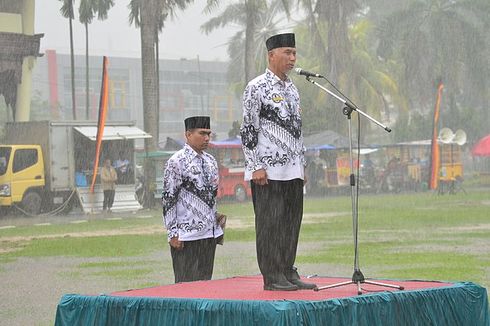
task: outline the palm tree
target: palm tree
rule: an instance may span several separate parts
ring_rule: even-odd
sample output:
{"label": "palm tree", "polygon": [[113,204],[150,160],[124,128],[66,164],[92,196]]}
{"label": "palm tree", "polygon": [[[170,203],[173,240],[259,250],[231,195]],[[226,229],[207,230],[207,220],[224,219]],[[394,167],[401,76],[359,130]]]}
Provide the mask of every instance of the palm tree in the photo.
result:
{"label": "palm tree", "polygon": [[[361,109],[378,120],[382,120],[387,123],[392,122],[391,115],[392,114],[390,106],[394,106],[400,111],[407,111],[407,106],[405,94],[400,89],[397,82],[397,76],[390,62],[380,61],[375,54],[375,50],[373,46],[374,26],[369,20],[363,19],[354,24],[349,30],[349,38],[352,48],[350,64],[341,75],[341,81],[346,91],[351,94],[354,102],[359,103]],[[368,125],[375,127],[372,123]]]}
{"label": "palm tree", "polygon": [[[255,76],[255,65],[254,61],[255,55],[252,55],[252,51],[258,49],[258,47],[254,47],[253,40],[257,22],[257,15],[266,8],[267,5],[265,0],[244,0],[236,3],[232,3],[226,7],[224,11],[218,16],[213,18],[201,26],[201,29],[207,34],[208,34],[217,28],[226,26],[230,24],[237,24],[244,27],[244,29],[236,34],[234,38],[236,43],[236,37],[238,33],[240,35],[240,39],[245,39],[241,44],[244,50],[243,64],[239,65],[244,67],[244,75],[246,82]],[[220,6],[220,0],[209,0],[205,10],[208,14]]]}
{"label": "palm tree", "polygon": [[[131,0],[129,4],[130,13],[129,17],[130,23],[140,28],[141,44],[142,75],[144,130],[153,136],[145,140],[145,151],[148,153],[157,149],[159,135],[158,134],[159,115],[158,90],[159,85],[158,80],[157,61],[155,48],[158,43],[158,32],[162,30],[165,21],[169,15],[172,17],[177,9],[185,9],[193,0]],[[150,188],[156,177],[155,166],[152,166],[148,160],[145,164],[145,180],[153,180],[150,182],[146,182],[147,193],[150,193]]]}
{"label": "palm tree", "polygon": [[[389,106],[394,102],[404,107],[403,98],[386,64],[378,61],[371,45],[374,28],[370,22],[360,19],[358,14],[363,8],[354,0],[341,1],[337,0],[326,1],[316,0],[297,0],[306,16],[302,24],[296,30],[299,41],[299,51],[298,64],[303,65],[316,71],[322,71],[333,84],[328,88],[332,89],[334,85],[345,94],[344,99],[351,98],[360,108],[376,118],[389,121],[390,113]],[[342,132],[346,131],[345,117],[341,114],[339,102],[334,98],[302,84],[298,84],[302,94],[302,106],[310,109],[304,111],[305,133],[313,133],[326,128]],[[326,106],[329,112],[333,110],[335,114],[327,114]],[[323,108],[318,110],[319,103],[323,103]]]}
{"label": "palm tree", "polygon": [[[386,63],[380,62],[376,58],[373,47],[369,47],[367,39],[373,35],[374,27],[366,21],[358,24],[352,17],[357,7],[353,0],[329,2],[327,7],[325,1],[303,0],[298,1],[306,15],[304,22],[296,26],[295,30],[298,47],[298,64],[307,63],[306,67],[310,68],[314,67],[320,71],[327,71],[329,78],[339,83],[340,88],[347,94],[352,94],[352,98],[371,114],[378,118],[382,116],[388,120],[390,112],[388,106],[396,102],[400,108],[406,106],[394,79],[390,74]],[[207,33],[217,28],[233,24],[244,27],[233,36],[228,45],[228,50],[231,60],[229,77],[242,76],[246,62],[244,58],[252,58],[262,70],[267,65],[263,51],[256,50],[262,48],[266,37],[277,29],[281,11],[290,12],[290,1],[276,1],[270,3],[263,1],[264,9],[253,12],[256,18],[253,52],[249,55],[245,45],[247,21],[245,1],[241,1],[231,4],[219,15],[211,19],[201,27]],[[318,103],[328,102],[329,106],[338,106],[338,102],[304,83],[298,83],[302,94],[302,106],[309,109],[303,111],[306,133],[318,131],[327,126],[335,130],[345,130],[343,114],[330,115],[327,120],[325,108],[319,109]],[[243,81],[235,84],[238,90],[243,90]],[[337,16],[329,10],[336,11]]]}
{"label": "palm tree", "polygon": [[351,45],[348,35],[348,27],[351,22],[353,14],[360,8],[355,0],[331,0],[327,1],[321,0],[298,0],[307,15],[306,21],[313,39],[311,43],[322,56],[323,62],[322,66],[327,69],[328,74],[332,79],[337,80],[340,74],[350,65]]}
{"label": "palm tree", "polygon": [[[239,26],[240,30],[234,34],[228,44],[228,52],[231,61],[228,73],[230,78],[237,76],[245,76],[239,80],[231,79],[237,90],[243,91],[244,84],[256,76],[257,72],[263,70],[267,65],[264,43],[267,37],[275,33],[278,29],[279,22],[285,18],[282,12],[288,13],[289,5],[289,1],[283,0],[275,0],[270,3],[265,0],[241,0],[230,4],[217,16],[212,18],[202,25],[201,29],[207,34],[219,28],[231,25]],[[211,13],[219,7],[219,0],[209,0],[204,11]]]}
{"label": "palm tree", "polygon": [[68,18],[69,20],[70,44],[70,48],[71,70],[71,77],[72,99],[72,109],[73,119],[76,120],[77,118],[76,111],[75,88],[74,56],[73,33],[72,20],[74,19],[74,15],[73,6],[74,0],[59,0],[63,2],[62,6],[60,10],[63,17]]}
{"label": "palm tree", "polygon": [[[384,123],[390,122],[391,106],[395,105],[397,109],[406,110],[405,98],[398,85],[390,62],[385,62],[378,60],[373,46],[374,26],[369,20],[360,20],[349,28],[348,35],[350,46],[352,50],[348,59],[350,63],[344,70],[339,72],[338,80],[334,82],[341,91],[355,103],[365,112]],[[302,106],[306,108],[303,112],[303,116],[306,134],[316,133],[322,130],[329,129],[341,132],[346,132],[345,118],[340,110],[339,102],[323,92],[319,92],[318,88],[313,88],[307,83],[296,83],[302,95]],[[323,71],[325,57],[319,52],[317,47],[310,45],[311,29],[303,26],[298,28],[296,32],[299,44],[300,53],[304,53],[298,60],[298,64],[316,71]],[[325,24],[319,24],[318,35],[325,35]],[[364,120],[363,124],[372,128],[377,128],[372,124]],[[327,87],[333,91],[332,86]]]}
{"label": "palm tree", "polygon": [[442,79],[450,99],[448,104],[455,110],[455,103],[463,101],[482,108],[488,103],[488,83],[487,79],[489,63],[488,58],[488,38],[485,38],[490,24],[490,3],[485,0],[413,0],[407,8],[396,12],[386,18],[379,31],[380,43],[378,49],[378,53],[381,57],[398,61],[404,68],[401,78],[402,83],[409,93],[413,106],[427,111],[432,108],[432,100],[435,87],[435,80]]}
{"label": "palm tree", "polygon": [[[158,141],[157,126],[158,122],[157,117],[158,104],[156,101],[157,75],[155,57],[155,37],[157,29],[157,17],[156,13],[157,5],[157,0],[132,0],[130,3],[130,23],[134,22],[136,26],[140,28],[141,42],[142,75],[143,99],[143,109],[144,125],[145,131],[152,135],[152,138],[145,139],[145,152],[148,153],[156,150]],[[145,184],[145,192],[149,194],[156,175],[155,168],[146,160],[144,168],[144,177],[147,181]],[[149,202],[143,204],[148,207]]]}
{"label": "palm tree", "polygon": [[[302,24],[297,26],[296,32],[300,39],[298,62],[301,62],[302,53],[307,53],[311,63],[320,71],[324,71],[329,78],[339,84],[344,89],[342,81],[348,81],[347,72],[352,65],[352,46],[348,36],[349,31],[349,27],[354,21],[354,14],[358,12],[359,7],[356,0],[298,0],[296,1],[306,16]],[[343,119],[342,115],[336,115],[331,117],[332,126],[343,129]],[[337,101],[330,97],[327,98],[328,106],[334,106],[339,105]],[[306,30],[301,27],[306,26]],[[313,93],[318,94],[314,90]]]}
{"label": "palm tree", "polygon": [[88,26],[92,21],[96,14],[97,14],[99,20],[103,20],[107,19],[108,11],[114,4],[113,0],[80,0],[79,13],[79,19],[82,24],[84,24],[85,29],[86,45],[86,116],[85,116],[88,121],[89,117],[89,39]]}
{"label": "palm tree", "polygon": [[136,27],[140,29],[142,53],[143,101],[145,130],[154,137],[146,140],[145,144],[148,143],[148,150],[156,150],[158,140],[157,127],[158,124],[157,113],[158,104],[156,100],[158,86],[157,82],[158,76],[158,72],[156,68],[158,59],[155,55],[158,42],[158,34],[163,29],[165,20],[170,16],[173,17],[177,9],[185,9],[193,0],[131,0],[129,4],[130,14],[129,16],[130,24],[134,23]]}

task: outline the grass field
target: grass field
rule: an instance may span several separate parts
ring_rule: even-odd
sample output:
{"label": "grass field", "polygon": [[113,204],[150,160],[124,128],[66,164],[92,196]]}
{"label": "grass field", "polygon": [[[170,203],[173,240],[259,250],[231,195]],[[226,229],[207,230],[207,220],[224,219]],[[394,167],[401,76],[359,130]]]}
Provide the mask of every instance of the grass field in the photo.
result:
{"label": "grass field", "polygon": [[[58,219],[56,223],[20,223],[16,228],[6,228],[5,220],[0,228],[0,277],[11,285],[31,289],[26,293],[14,289],[3,291],[0,306],[0,320],[15,324],[31,317],[42,325],[52,324],[57,302],[63,293],[99,293],[173,283],[173,276],[165,233],[161,225],[160,210],[155,210],[133,215],[113,215],[108,218],[92,217],[84,221],[66,221]],[[456,281],[472,281],[489,289],[490,283],[490,189],[477,189],[454,195],[437,195],[429,192],[391,195],[361,195],[359,205],[359,265],[366,278],[413,279]],[[296,264],[302,274],[352,277],[354,261],[354,249],[351,198],[345,197],[307,198]],[[214,278],[259,273],[255,256],[255,237],[252,204],[220,203],[220,211],[228,215],[225,244],[217,249]],[[31,304],[32,315],[21,316],[25,304]],[[47,298],[44,304],[29,303],[31,298]]]}

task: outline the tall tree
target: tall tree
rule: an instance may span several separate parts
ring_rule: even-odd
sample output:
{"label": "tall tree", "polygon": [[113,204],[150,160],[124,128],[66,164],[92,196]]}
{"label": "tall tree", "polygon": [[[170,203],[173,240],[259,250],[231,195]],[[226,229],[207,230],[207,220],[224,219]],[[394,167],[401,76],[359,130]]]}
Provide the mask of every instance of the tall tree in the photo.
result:
{"label": "tall tree", "polygon": [[[341,81],[346,93],[350,95],[353,101],[359,105],[360,109],[372,116],[372,117],[385,123],[390,123],[392,116],[408,109],[404,93],[399,87],[397,80],[397,75],[390,62],[382,61],[377,58],[375,50],[373,46],[375,33],[374,25],[368,19],[362,19],[353,24],[349,29],[348,33],[348,37],[351,44],[351,50],[350,63],[340,75],[348,78],[342,78]],[[362,118],[363,126],[373,129],[380,128]],[[362,137],[366,136],[366,133],[362,133]],[[397,112],[393,112],[395,107]],[[363,128],[363,130],[368,130],[368,128]],[[381,133],[375,133],[377,136]]]}
{"label": "tall tree", "polygon": [[[185,9],[193,0],[131,0],[129,4],[130,14],[129,16],[130,24],[134,23],[136,27],[140,28],[141,44],[142,80],[143,108],[144,125],[145,131],[152,135],[152,138],[145,139],[145,149],[146,153],[156,150],[158,144],[159,104],[157,100],[158,94],[157,87],[159,87],[158,82],[157,59],[155,54],[158,41],[158,33],[163,27],[165,21],[169,15],[173,16],[176,9]],[[153,186],[156,174],[154,165],[153,167],[148,160],[145,164],[145,169],[146,190],[149,194],[150,190]]]}
{"label": "tall tree", "polygon": [[60,10],[63,17],[68,18],[69,20],[70,47],[71,72],[71,81],[72,103],[72,116],[75,121],[77,119],[76,108],[75,84],[75,78],[74,55],[73,32],[72,22],[74,18],[74,13],[73,6],[74,0],[59,0],[63,3]]}
{"label": "tall tree", "polygon": [[[297,0],[307,15],[305,22],[309,28],[312,38],[311,43],[322,57],[323,65],[327,70],[328,74],[332,79],[337,80],[342,73],[350,63],[351,45],[348,35],[348,28],[350,23],[352,23],[353,16],[360,8],[356,0],[331,0],[327,1],[317,0]],[[325,35],[326,31],[326,37],[320,35]]]}
{"label": "tall tree", "polygon": [[[217,29],[232,25],[238,26],[239,30],[234,34],[228,44],[228,52],[231,61],[228,75],[232,78],[235,76],[242,76],[239,81],[235,79],[231,82],[237,86],[237,90],[243,91],[243,86],[258,74],[256,73],[267,66],[264,43],[267,37],[277,32],[279,28],[279,23],[283,21],[286,17],[282,12],[288,12],[289,6],[289,1],[283,0],[275,0],[271,1],[261,0],[239,0],[227,5],[220,14],[212,18],[202,25],[201,28],[207,35]],[[209,0],[205,10],[207,13],[211,13],[218,9],[220,4],[220,0]]]}
{"label": "tall tree", "polygon": [[85,117],[88,121],[89,117],[89,37],[88,26],[92,21],[96,14],[99,20],[103,20],[107,19],[109,9],[114,5],[113,0],[80,0],[79,13],[79,18],[80,22],[84,25],[85,29],[86,47],[86,89],[86,112]]}
{"label": "tall tree", "polygon": [[[145,131],[152,135],[152,138],[145,139],[145,152],[148,153],[156,150],[159,136],[157,133],[158,129],[157,124],[158,124],[157,117],[158,104],[156,100],[156,88],[159,86],[155,84],[157,79],[155,52],[155,37],[157,29],[157,0],[146,0],[142,1],[136,0],[132,0],[130,3],[131,12],[130,17],[130,22],[134,21],[136,26],[140,28],[141,46],[142,76],[143,112]],[[146,160],[144,169],[145,185],[147,195],[151,193],[152,185],[156,176],[155,167],[150,164],[149,160]],[[148,207],[149,202],[143,204]]]}
{"label": "tall tree", "polygon": [[[352,64],[352,46],[349,36],[349,26],[354,22],[354,14],[358,12],[359,6],[356,0],[331,0],[327,1],[319,0],[297,0],[306,15],[304,23],[308,28],[309,32],[306,36],[309,40],[306,50],[311,51],[318,60],[318,69],[325,72],[328,77],[343,90],[347,90],[345,83],[349,80],[348,69]],[[343,119],[342,115],[332,115],[330,121],[332,126],[336,126],[334,129],[338,131],[343,129]],[[326,99],[329,107],[338,107],[338,102],[334,99],[330,97]]]}
{"label": "tall tree", "polygon": [[158,43],[158,34],[164,28],[164,23],[169,16],[174,17],[177,9],[183,10],[194,0],[131,0],[129,4],[130,13],[129,18],[130,24],[134,23],[137,28],[140,28],[141,44],[142,76],[144,119],[145,128],[154,138],[145,140],[145,145],[148,150],[156,150],[158,139],[158,125],[157,112],[159,103],[157,102],[158,86],[158,75],[157,66],[156,47]]}
{"label": "tall tree", "polygon": [[328,28],[327,41],[327,49],[326,64],[329,70],[329,75],[333,78],[337,79],[341,73],[345,71],[349,64],[351,64],[350,56],[352,48],[348,35],[349,20],[358,8],[357,4],[355,0],[342,0],[320,1],[320,0],[316,2],[315,12],[317,13],[319,20],[325,20]]}
{"label": "tall tree", "polygon": [[490,26],[490,3],[485,0],[412,0],[407,7],[388,16],[379,30],[379,42],[378,55],[387,59],[397,60],[403,67],[401,85],[407,89],[411,103],[411,107],[424,111],[431,111],[433,104],[433,95],[435,91],[435,81],[441,79],[445,85],[445,97],[449,109],[441,110],[441,120],[448,126],[448,120],[444,121],[444,114],[448,119],[457,116],[458,102],[480,108],[481,114],[488,120],[488,102],[489,84],[487,78],[489,72],[488,41],[487,31]]}
{"label": "tall tree", "polygon": [[[376,56],[375,48],[371,44],[375,43],[373,39],[375,32],[374,25],[364,18],[351,25],[348,31],[348,37],[351,49],[349,56],[350,65],[341,70],[339,80],[333,82],[339,89],[365,112],[384,123],[389,123],[393,104],[400,110],[406,110],[406,105],[404,95],[399,88],[390,62],[380,61]],[[302,95],[302,102],[305,131],[306,135],[329,129],[344,133],[348,130],[340,103],[331,96],[307,83],[296,83]],[[324,59],[316,46],[311,46],[311,29],[304,25],[296,29],[299,53],[303,53],[298,60],[298,65],[304,66],[315,71],[324,71]],[[319,35],[325,35],[326,24],[319,24]],[[374,125],[366,120],[362,119],[364,126],[376,129]],[[330,90],[335,91],[331,85],[326,85]],[[363,138],[368,133],[362,133]],[[326,75],[329,80],[333,79]]]}

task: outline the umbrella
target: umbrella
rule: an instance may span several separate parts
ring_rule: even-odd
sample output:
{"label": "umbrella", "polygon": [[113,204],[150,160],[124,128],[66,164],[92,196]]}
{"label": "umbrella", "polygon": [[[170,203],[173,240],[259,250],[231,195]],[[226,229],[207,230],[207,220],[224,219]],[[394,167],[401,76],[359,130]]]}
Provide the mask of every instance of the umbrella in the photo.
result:
{"label": "umbrella", "polygon": [[472,150],[472,155],[475,156],[490,156],[490,134],[489,134],[478,141]]}

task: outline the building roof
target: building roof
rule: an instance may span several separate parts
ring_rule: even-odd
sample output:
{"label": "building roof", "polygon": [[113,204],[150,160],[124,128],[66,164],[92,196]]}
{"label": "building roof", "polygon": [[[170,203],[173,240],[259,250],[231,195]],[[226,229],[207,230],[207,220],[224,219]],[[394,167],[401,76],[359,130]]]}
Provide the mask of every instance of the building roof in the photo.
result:
{"label": "building roof", "polygon": [[343,136],[332,130],[327,130],[322,132],[308,136],[304,137],[304,143],[307,148],[311,148],[326,149],[321,147],[329,146],[332,148],[338,148],[349,147],[349,141],[348,137]]}

